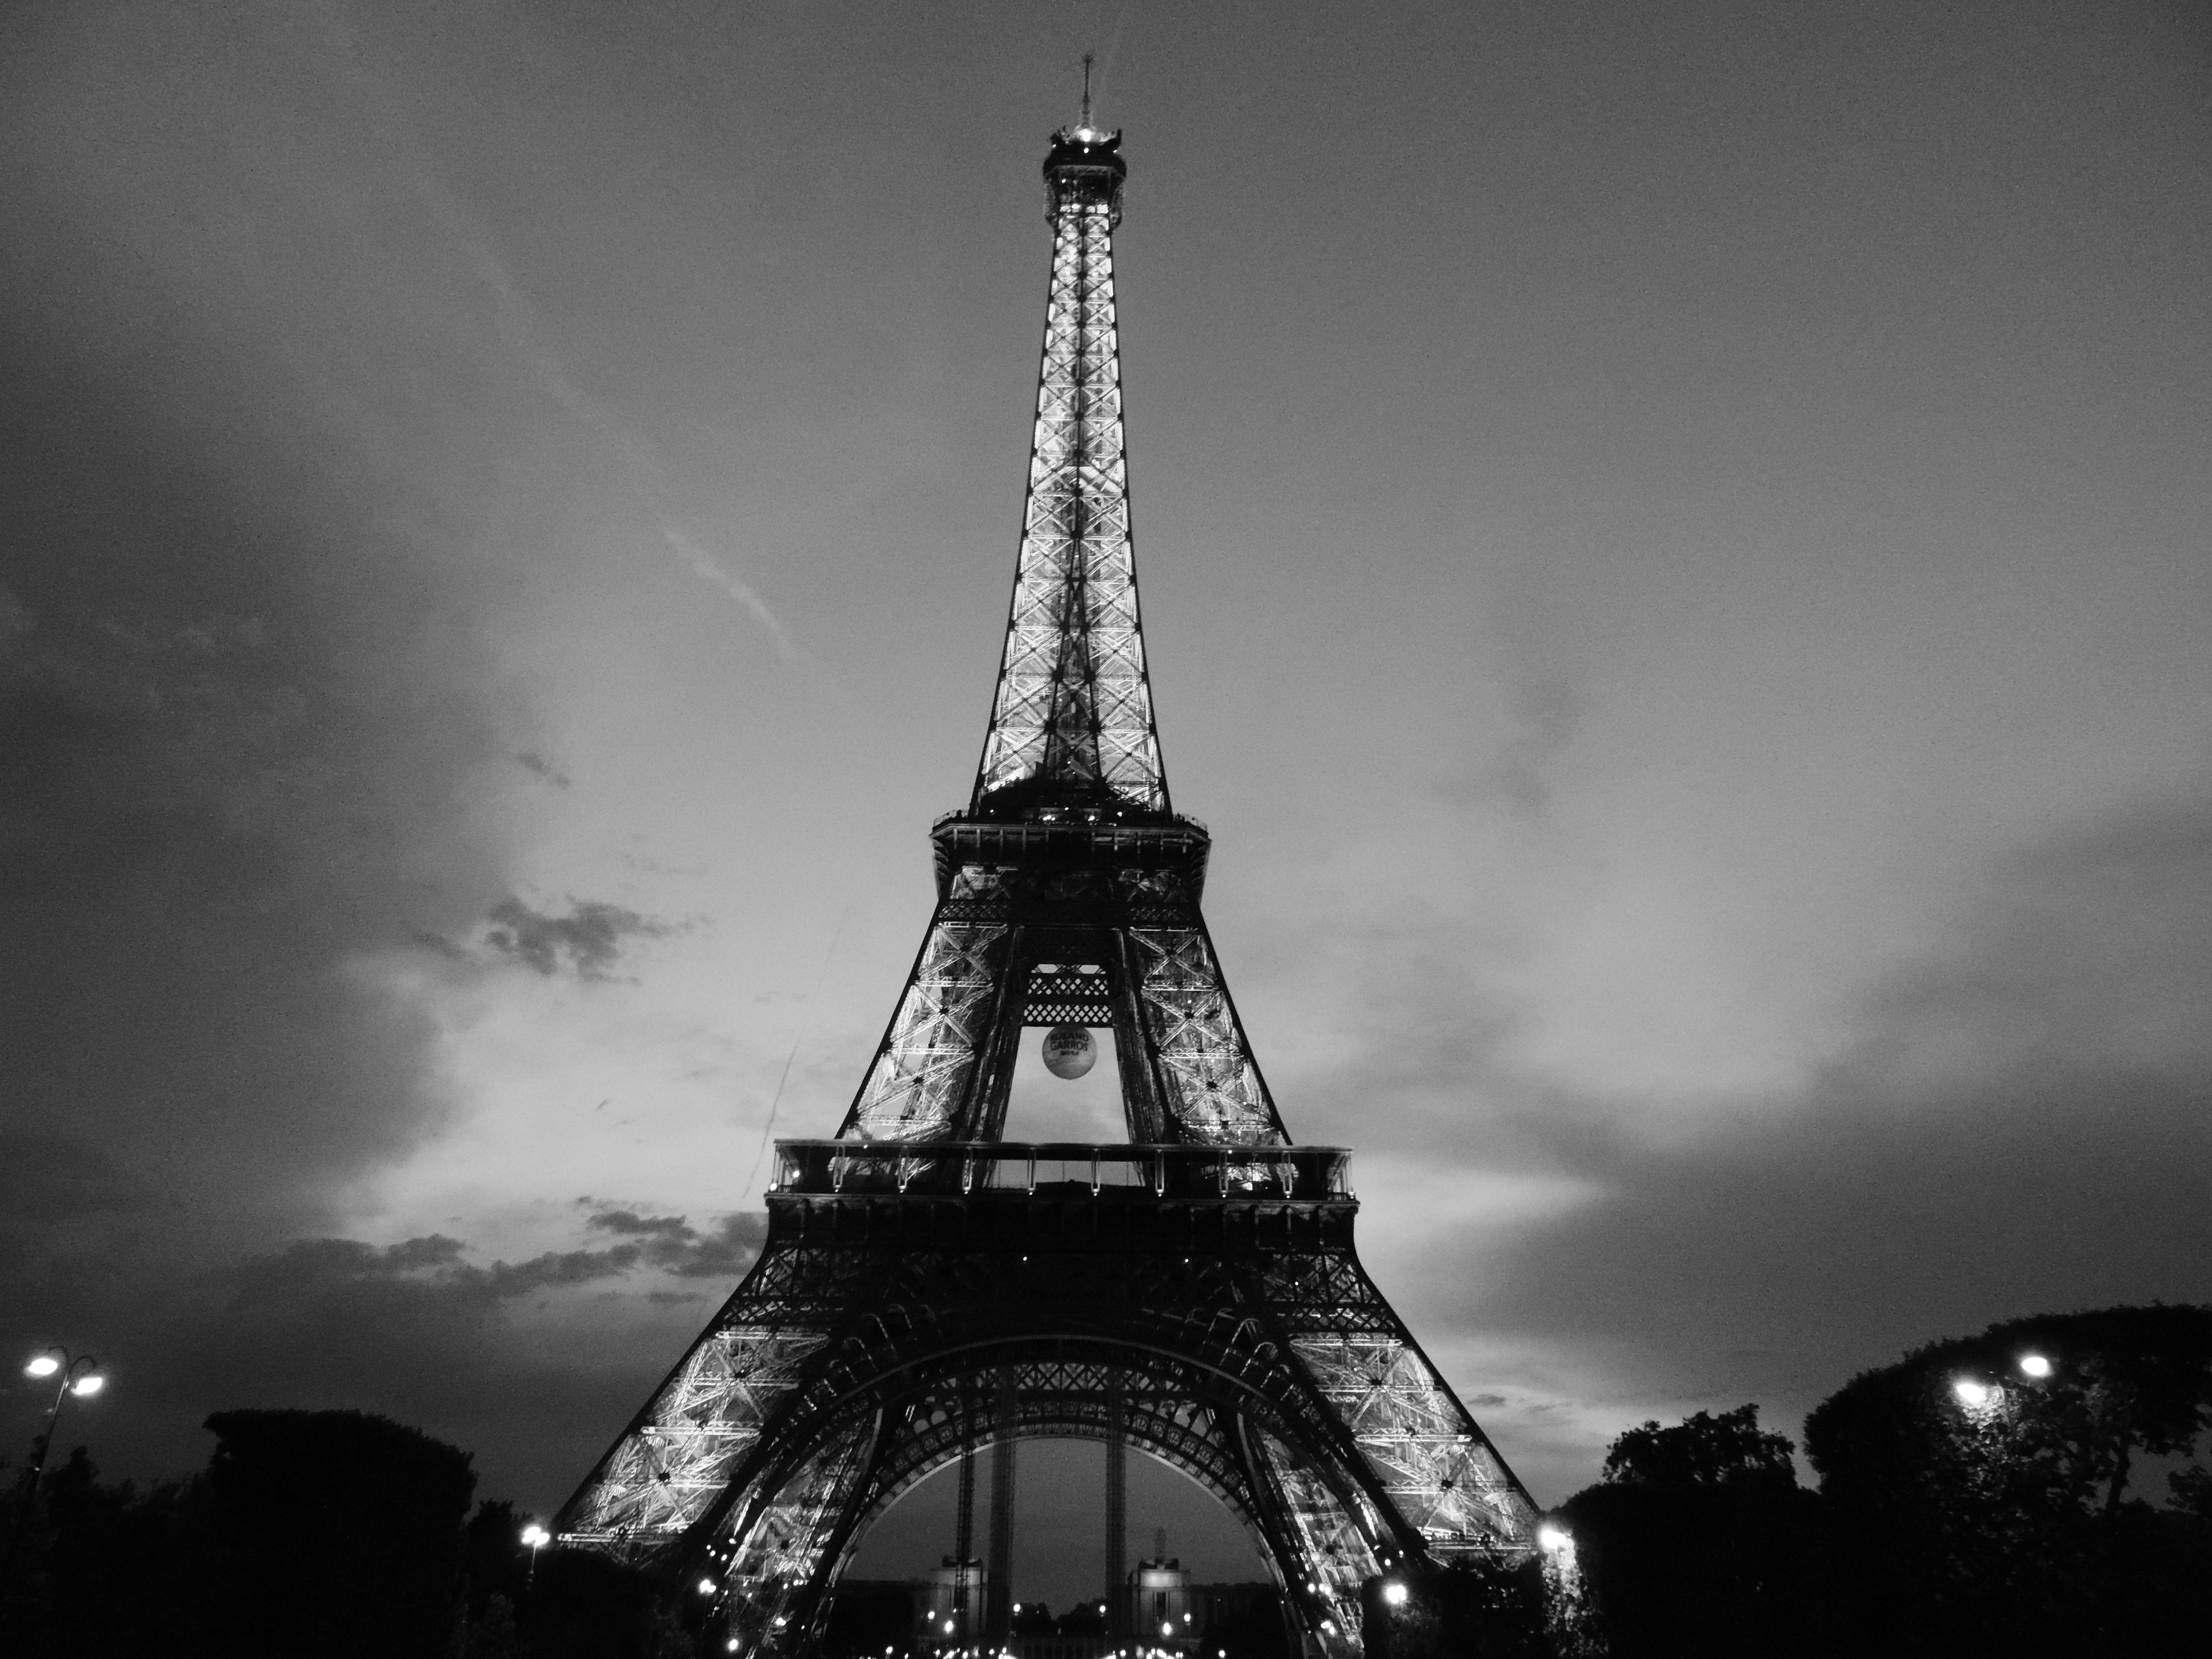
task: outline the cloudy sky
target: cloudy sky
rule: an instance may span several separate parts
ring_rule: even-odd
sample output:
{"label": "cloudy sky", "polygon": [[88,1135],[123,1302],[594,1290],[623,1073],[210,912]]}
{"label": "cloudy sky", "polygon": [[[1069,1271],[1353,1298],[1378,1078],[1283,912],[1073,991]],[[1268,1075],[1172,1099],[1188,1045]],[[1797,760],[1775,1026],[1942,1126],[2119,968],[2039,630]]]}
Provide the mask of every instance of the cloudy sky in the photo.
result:
{"label": "cloudy sky", "polygon": [[[1140,571],[1170,779],[1217,837],[1208,917],[1293,1134],[1354,1146],[1368,1264],[1541,1502],[1584,1485],[1624,1424],[1755,1399],[1783,1429],[1856,1370],[2002,1316],[2212,1291],[2212,27],[2196,6],[2139,3],[1171,5],[322,4],[47,7],[18,19],[1,52],[0,873],[8,922],[0,1137],[0,1340],[93,1349],[114,1385],[78,1422],[106,1468],[143,1476],[197,1467],[214,1408],[360,1405],[473,1449],[488,1492],[556,1504],[735,1281],[757,1242],[763,1136],[834,1128],[928,915],[927,822],[965,798],[983,730],[1018,529],[1048,250],[1036,169],[1090,46],[1133,170],[1118,254]],[[1113,1133],[1113,1100],[1031,1071],[1011,1133]],[[1038,1497],[1036,1537],[1091,1535]],[[38,1412],[21,1387],[3,1395],[14,1447]]]}

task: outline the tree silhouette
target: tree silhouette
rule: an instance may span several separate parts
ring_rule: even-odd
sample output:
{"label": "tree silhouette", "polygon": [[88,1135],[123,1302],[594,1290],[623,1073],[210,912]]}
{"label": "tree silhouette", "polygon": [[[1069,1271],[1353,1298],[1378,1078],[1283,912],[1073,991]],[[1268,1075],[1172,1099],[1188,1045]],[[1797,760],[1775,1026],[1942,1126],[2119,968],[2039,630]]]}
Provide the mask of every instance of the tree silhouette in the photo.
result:
{"label": "tree silhouette", "polygon": [[2006,1321],[1974,1337],[1933,1344],[1853,1379],[1808,1419],[1807,1445],[1838,1526],[1850,1535],[1882,1593],[1859,1599],[1864,1638],[1899,1653],[2043,1655],[2185,1651],[2212,1620],[2212,1528],[2200,1506],[2208,1477],[2184,1470],[2171,1507],[2155,1508],[2131,1483],[2148,1459],[2191,1455],[2212,1425],[2212,1309],[2152,1305]]}
{"label": "tree silhouette", "polygon": [[1828,1651],[1822,1602],[1825,1534],[1818,1498],[1797,1485],[1790,1439],[1759,1429],[1755,1404],[1715,1415],[1702,1410],[1673,1427],[1650,1421],[1624,1432],[1610,1446],[1602,1481],[1570,1498],[1559,1514],[1574,1538],[1576,1565],[1615,1659],[1672,1659],[1672,1656],[1808,1656]]}

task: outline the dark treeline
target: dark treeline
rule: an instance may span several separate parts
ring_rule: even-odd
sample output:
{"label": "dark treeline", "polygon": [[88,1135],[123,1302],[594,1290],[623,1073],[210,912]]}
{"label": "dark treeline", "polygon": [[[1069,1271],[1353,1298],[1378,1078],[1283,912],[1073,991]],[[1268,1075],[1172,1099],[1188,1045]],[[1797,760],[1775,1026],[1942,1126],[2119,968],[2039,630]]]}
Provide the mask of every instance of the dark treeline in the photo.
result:
{"label": "dark treeline", "polygon": [[1613,1443],[1601,1480],[1562,1504],[1553,1525],[1573,1540],[1543,1568],[1553,1594],[1539,1594],[1529,1570],[1468,1574],[1417,1587],[1400,1613],[1370,1597],[1369,1659],[1609,1654],[1615,1659],[1810,1659],[1876,1655],[1904,1659],[2128,1659],[2206,1652],[2212,1624],[2212,1472],[2203,1461],[2212,1425],[2212,1308],[2153,1306],[2008,1321],[1972,1338],[1935,1344],[1851,1380],[1808,1416],[1805,1449],[1819,1486],[1800,1485],[1790,1440],[1759,1428],[1756,1406],[1631,1429]]}
{"label": "dark treeline", "polygon": [[467,1455],[408,1427],[356,1412],[221,1413],[207,1421],[217,1443],[207,1470],[191,1479],[149,1486],[103,1483],[82,1447],[48,1472],[35,1495],[24,1474],[13,1482],[0,1580],[0,1653],[50,1652],[90,1659],[158,1654],[191,1659],[687,1659],[706,1650],[684,1620],[697,1617],[674,1592],[593,1556],[548,1553],[534,1569],[519,1537],[523,1521],[504,1501],[472,1504],[476,1480]]}
{"label": "dark treeline", "polygon": [[[1530,1563],[1370,1583],[1364,1624],[1370,1659],[1815,1659],[1875,1654],[1916,1659],[2103,1659],[2201,1652],[2212,1618],[2212,1308],[2148,1307],[2026,1319],[1927,1347],[1851,1380],[1808,1418],[1805,1449],[1819,1485],[1801,1485],[1791,1441],[1759,1427],[1756,1406],[1632,1429],[1613,1442],[1601,1482],[1574,1496],[1550,1519],[1573,1542]],[[237,1412],[209,1419],[217,1448],[203,1474],[147,1488],[102,1483],[82,1449],[48,1471],[39,1492],[15,1481],[0,1588],[0,1651],[264,1659],[684,1659],[721,1649],[701,1626],[702,1603],[592,1556],[548,1551],[533,1572],[511,1505],[477,1502],[467,1455],[398,1425],[353,1413]],[[835,1634],[856,1652],[898,1644],[909,1604],[887,1586],[878,1607],[856,1595]]]}

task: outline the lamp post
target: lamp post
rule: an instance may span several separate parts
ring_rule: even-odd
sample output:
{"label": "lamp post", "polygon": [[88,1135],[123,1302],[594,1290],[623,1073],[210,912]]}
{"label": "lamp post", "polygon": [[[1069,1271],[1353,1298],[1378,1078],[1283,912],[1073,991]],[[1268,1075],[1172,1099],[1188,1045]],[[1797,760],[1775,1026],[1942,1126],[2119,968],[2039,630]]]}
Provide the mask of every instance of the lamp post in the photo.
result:
{"label": "lamp post", "polygon": [[48,1409],[46,1431],[36,1443],[23,1504],[16,1523],[19,1533],[27,1523],[36,1498],[44,1468],[67,1397],[89,1398],[100,1393],[106,1382],[94,1358],[88,1354],[72,1356],[65,1347],[58,1345],[33,1358],[24,1367],[24,1374],[35,1379],[58,1378],[53,1400]]}
{"label": "lamp post", "polygon": [[520,1536],[521,1542],[530,1549],[529,1566],[526,1580],[526,1590],[534,1586],[534,1576],[539,1553],[544,1545],[550,1541],[551,1534],[544,1527],[532,1521],[522,1528]]}

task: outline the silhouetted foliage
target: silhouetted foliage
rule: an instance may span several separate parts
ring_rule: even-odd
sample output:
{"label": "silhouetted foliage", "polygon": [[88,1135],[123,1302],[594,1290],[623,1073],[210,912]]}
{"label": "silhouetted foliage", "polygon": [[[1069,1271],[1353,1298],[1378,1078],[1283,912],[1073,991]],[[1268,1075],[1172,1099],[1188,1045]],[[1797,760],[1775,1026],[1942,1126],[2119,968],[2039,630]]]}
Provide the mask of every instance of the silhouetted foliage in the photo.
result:
{"label": "silhouetted foliage", "polygon": [[303,1651],[346,1659],[404,1654],[442,1659],[456,1651],[464,1603],[463,1532],[476,1480],[466,1454],[386,1419],[352,1412],[270,1411],[219,1413],[206,1423],[219,1441],[206,1477],[211,1524],[209,1634],[216,1646],[242,1659],[283,1659]]}
{"label": "silhouetted foliage", "polygon": [[592,1553],[546,1550],[538,1565],[534,1585],[519,1609],[528,1659],[689,1659],[701,1650],[696,1627],[704,1607],[699,1597],[687,1598],[653,1577]]}
{"label": "silhouetted foliage", "polygon": [[[1901,1654],[2092,1655],[2185,1650],[2198,1643],[2212,1618],[2212,1526],[2201,1509],[2207,1476],[2184,1471],[2171,1508],[2155,1509],[2128,1485],[2144,1456],[2187,1455],[2212,1426],[2212,1309],[2156,1306],[2007,1321],[1976,1337],[1934,1344],[1855,1378],[1808,1418],[1808,1449],[1839,1528],[1853,1539],[1883,1594],[1860,1597],[1855,1609],[1860,1639]],[[2048,1363],[2048,1375],[2031,1375],[2030,1358]]]}
{"label": "silhouetted foliage", "polygon": [[[2153,1307],[2013,1321],[1854,1377],[1808,1419],[1808,1450],[1823,1480],[1818,1494],[1797,1486],[1788,1438],[1759,1428],[1754,1406],[1629,1429],[1611,1447],[1603,1480],[1571,1498],[1559,1514],[1577,1547],[1519,1566],[1494,1562],[1397,1575],[1409,1594],[1394,1602],[1380,1577],[1364,1589],[1366,1651],[1376,1659],[1581,1659],[1602,1638],[1614,1659],[1814,1659],[1849,1651],[1931,1659],[2101,1659],[2199,1650],[2212,1619],[2212,1471],[2198,1461],[2165,1475],[2212,1432],[2212,1309]],[[0,1570],[0,1652],[65,1652],[74,1659],[695,1659],[719,1652],[705,1600],[597,1554],[547,1550],[533,1567],[511,1504],[469,1505],[474,1483],[467,1456],[413,1430],[356,1413],[252,1412],[210,1418],[219,1446],[204,1475],[149,1487],[104,1484],[82,1448],[47,1470],[35,1492],[18,1470]],[[905,1586],[849,1586],[833,1612],[828,1656],[909,1647],[913,1603]],[[1288,1655],[1274,1610],[1254,1607],[1249,1628],[1209,1632],[1233,1659]],[[1056,1622],[1061,1634],[1093,1616],[1089,1604]]]}
{"label": "silhouetted foliage", "polygon": [[251,1659],[254,1655],[320,1659],[695,1659],[702,1611],[659,1582],[596,1557],[546,1553],[533,1582],[518,1516],[503,1502],[467,1510],[473,1479],[465,1454],[395,1424],[352,1413],[234,1413],[210,1419],[221,1443],[205,1474],[143,1490],[130,1483],[104,1485],[82,1448],[46,1473],[34,1498],[23,1472],[13,1482],[0,1574],[0,1653],[64,1652],[73,1659]]}
{"label": "silhouetted foliage", "polygon": [[1603,1471],[1605,1481],[1655,1487],[1699,1486],[1727,1486],[1760,1482],[1795,1486],[1794,1443],[1785,1436],[1759,1430],[1755,1403],[1716,1416],[1701,1410],[1675,1426],[1663,1428],[1654,1419],[1624,1432],[1610,1444]]}
{"label": "silhouetted foliage", "polygon": [[1574,1563],[1600,1624],[1617,1659],[1696,1655],[1718,1656],[1819,1654],[1824,1647],[1820,1586],[1827,1544],[1818,1498],[1797,1485],[1789,1438],[1759,1428],[1755,1404],[1717,1415],[1702,1411],[1669,1428],[1651,1421],[1622,1433],[1609,1449],[1603,1481],[1569,1498],[1559,1516],[1575,1540]]}
{"label": "silhouetted foliage", "polygon": [[[1393,1572],[1369,1580],[1363,1588],[1363,1630],[1367,1659],[1547,1659],[1553,1650],[1547,1632],[1547,1598],[1543,1568],[1538,1562],[1468,1561],[1446,1568]],[[1395,1582],[1407,1591],[1403,1602],[1392,1602],[1388,1588]]]}
{"label": "silhouetted foliage", "polygon": [[171,1482],[143,1491],[132,1483],[105,1486],[82,1445],[57,1467],[48,1468],[35,1501],[30,1501],[27,1468],[14,1484],[7,1523],[11,1529],[5,1570],[0,1572],[0,1651],[60,1644],[74,1656],[144,1655],[198,1642],[201,1605],[198,1590],[205,1570],[204,1507],[198,1483]]}

